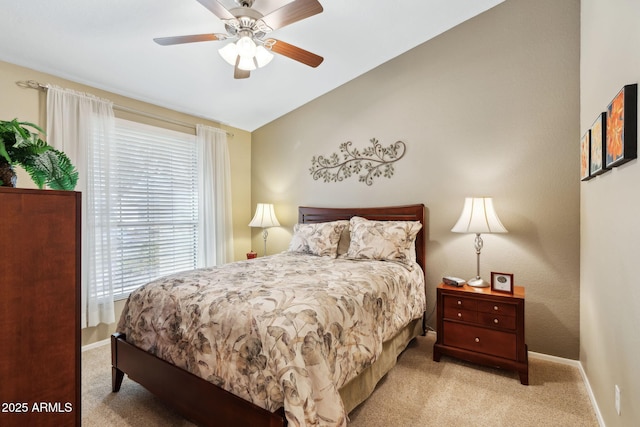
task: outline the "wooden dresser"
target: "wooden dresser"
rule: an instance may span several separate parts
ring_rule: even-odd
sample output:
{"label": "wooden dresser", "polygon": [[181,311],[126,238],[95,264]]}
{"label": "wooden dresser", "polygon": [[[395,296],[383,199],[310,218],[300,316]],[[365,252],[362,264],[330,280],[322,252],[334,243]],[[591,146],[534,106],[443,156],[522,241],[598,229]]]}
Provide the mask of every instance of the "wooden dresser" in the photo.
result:
{"label": "wooden dresser", "polygon": [[525,325],[524,318],[525,310],[524,287],[515,286],[513,295],[494,291],[489,288],[476,288],[465,285],[461,288],[440,284],[437,289],[437,339],[433,351],[433,358],[437,363],[443,354],[462,359],[471,362],[499,368],[518,371],[521,384],[528,385],[528,362],[527,347],[525,343]]}
{"label": "wooden dresser", "polygon": [[81,196],[79,192],[23,189],[0,187],[0,405],[0,426],[69,426],[80,425],[81,413],[80,402],[80,274]]}

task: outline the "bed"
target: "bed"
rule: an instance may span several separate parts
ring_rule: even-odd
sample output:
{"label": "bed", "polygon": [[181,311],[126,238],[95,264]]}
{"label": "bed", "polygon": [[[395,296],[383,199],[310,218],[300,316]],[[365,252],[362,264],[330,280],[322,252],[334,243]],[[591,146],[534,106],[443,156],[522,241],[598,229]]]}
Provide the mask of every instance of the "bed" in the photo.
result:
{"label": "bed", "polygon": [[[199,425],[243,426],[346,425],[346,415],[372,393],[377,383],[394,365],[398,356],[413,338],[424,333],[425,208],[422,204],[375,208],[330,208],[300,207],[298,222],[288,252],[163,278],[130,295],[112,341],[112,391],[119,391],[125,374]],[[371,231],[380,229],[379,224],[395,226],[393,233],[410,236],[410,251],[385,252],[386,262],[372,260],[370,249],[358,235],[352,242],[329,253],[351,233],[358,231],[371,237]],[[222,298],[219,293],[223,270],[229,283]],[[361,302],[355,306],[351,297],[359,289],[365,289],[364,296],[353,296]],[[363,279],[358,270],[369,270],[373,275]],[[266,299],[257,303],[250,298],[260,293]],[[370,333],[357,329],[362,325],[374,326]],[[341,317],[328,322],[330,312]],[[322,242],[330,240],[330,245],[314,243],[314,239]],[[230,361],[224,368],[218,361]],[[234,287],[239,279],[247,282]],[[233,316],[230,322],[219,320]],[[248,330],[238,329],[246,323]],[[314,280],[313,287],[304,284]],[[321,302],[313,307],[311,300]],[[276,288],[271,279],[279,283]]]}

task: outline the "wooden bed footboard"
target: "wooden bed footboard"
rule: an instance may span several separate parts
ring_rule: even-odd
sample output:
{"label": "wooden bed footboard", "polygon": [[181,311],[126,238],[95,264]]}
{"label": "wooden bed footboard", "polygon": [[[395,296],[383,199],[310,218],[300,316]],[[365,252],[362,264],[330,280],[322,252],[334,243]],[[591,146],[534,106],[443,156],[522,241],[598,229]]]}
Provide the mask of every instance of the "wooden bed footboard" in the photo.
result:
{"label": "wooden bed footboard", "polygon": [[141,384],[164,402],[175,408],[180,414],[201,426],[260,427],[282,427],[287,425],[283,407],[273,413],[244,400],[239,397],[128,343],[124,334],[116,333],[111,336],[112,364],[112,392],[119,391],[125,373],[134,381]]}

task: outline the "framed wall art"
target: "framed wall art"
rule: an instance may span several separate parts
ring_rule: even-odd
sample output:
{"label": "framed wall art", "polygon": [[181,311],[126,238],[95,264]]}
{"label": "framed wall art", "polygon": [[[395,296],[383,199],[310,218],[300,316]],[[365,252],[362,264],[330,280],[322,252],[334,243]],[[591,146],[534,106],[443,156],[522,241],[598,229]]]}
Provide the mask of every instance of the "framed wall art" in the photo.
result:
{"label": "framed wall art", "polygon": [[581,181],[585,181],[590,179],[594,177],[590,173],[590,130],[588,130],[581,139],[580,144],[580,149],[581,167],[580,177]]}
{"label": "framed wall art", "polygon": [[608,169],[605,165],[605,148],[606,136],[607,114],[604,112],[599,115],[590,128],[590,175],[595,176],[607,171]]}
{"label": "framed wall art", "polygon": [[631,84],[623,87],[614,98],[607,108],[606,129],[605,160],[605,167],[608,168],[620,165],[628,161],[637,157],[637,84]]}

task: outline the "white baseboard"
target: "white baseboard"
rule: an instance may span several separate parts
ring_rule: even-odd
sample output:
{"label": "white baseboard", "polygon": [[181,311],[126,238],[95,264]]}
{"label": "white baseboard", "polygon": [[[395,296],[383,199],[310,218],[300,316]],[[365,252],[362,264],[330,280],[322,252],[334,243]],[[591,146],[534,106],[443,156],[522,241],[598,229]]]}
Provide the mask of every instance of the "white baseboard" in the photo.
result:
{"label": "white baseboard", "polygon": [[580,362],[576,360],[559,357],[542,353],[532,352],[533,351],[528,351],[529,358],[539,359],[567,365],[578,367],[580,364]]}
{"label": "white baseboard", "polygon": [[108,338],[97,342],[86,345],[81,347],[81,351],[83,352],[96,348],[104,346],[109,345],[111,340],[112,339]]}
{"label": "white baseboard", "polygon": [[581,363],[579,363],[579,370],[583,379],[586,388],[600,426],[605,427],[605,423],[592,390],[590,383]]}
{"label": "white baseboard", "polygon": [[580,361],[576,360],[563,358],[555,356],[539,353],[529,351],[528,354],[529,358],[534,358],[572,366],[576,367],[579,371],[583,380],[593,408],[600,426],[605,427],[604,421],[591,387],[587,376]]}

